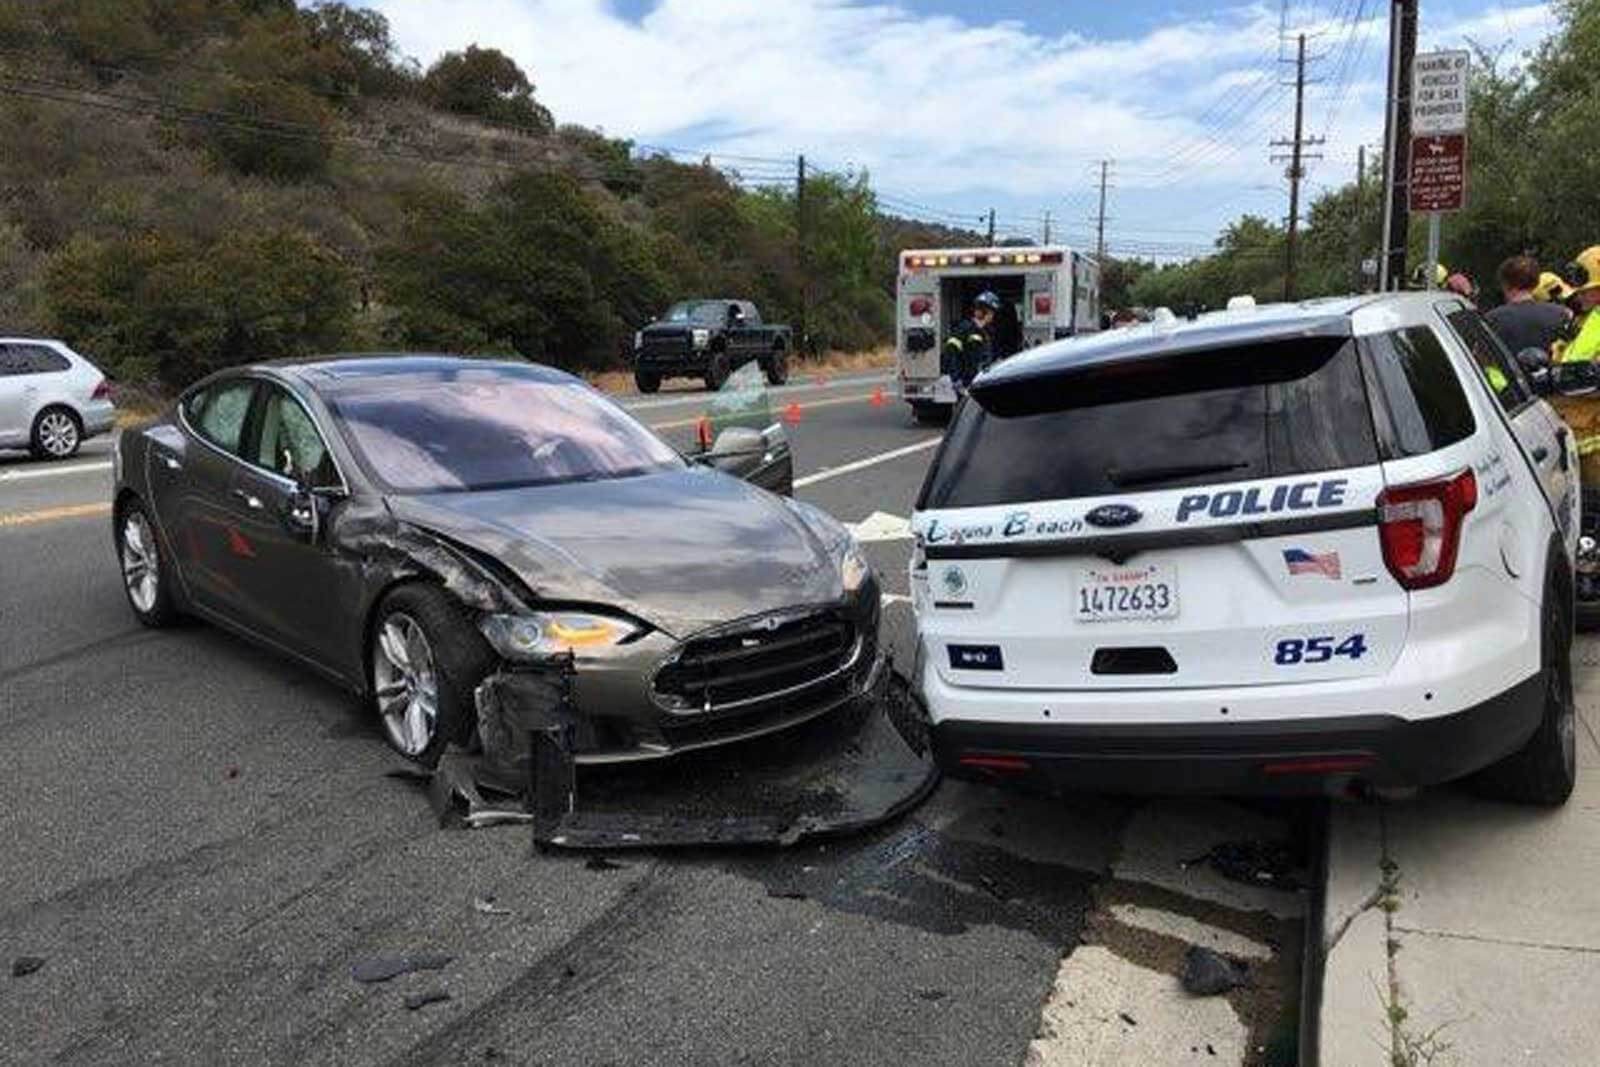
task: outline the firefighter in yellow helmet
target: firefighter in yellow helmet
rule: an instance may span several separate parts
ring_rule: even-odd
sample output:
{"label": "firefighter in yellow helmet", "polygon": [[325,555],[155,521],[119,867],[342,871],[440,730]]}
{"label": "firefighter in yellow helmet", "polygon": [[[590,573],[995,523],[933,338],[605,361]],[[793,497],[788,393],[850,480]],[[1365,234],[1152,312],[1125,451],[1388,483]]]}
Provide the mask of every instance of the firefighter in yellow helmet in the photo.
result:
{"label": "firefighter in yellow helmet", "polygon": [[[1416,290],[1423,290],[1428,288],[1427,281],[1428,264],[1424,262],[1417,265],[1412,272],[1411,281],[1411,287]],[[1447,267],[1441,263],[1435,263],[1433,267],[1434,283],[1432,287],[1437,290],[1446,290],[1451,275]]]}
{"label": "firefighter in yellow helmet", "polygon": [[1537,302],[1551,303],[1565,306],[1572,293],[1572,288],[1555,272],[1545,271],[1540,274],[1532,293],[1533,299]]}
{"label": "firefighter in yellow helmet", "polygon": [[1575,316],[1572,334],[1573,338],[1565,347],[1559,358],[1561,362],[1594,361],[1600,354],[1600,316],[1595,310],[1600,304],[1600,245],[1593,245],[1581,252],[1564,270],[1565,280],[1571,288],[1567,302]]}

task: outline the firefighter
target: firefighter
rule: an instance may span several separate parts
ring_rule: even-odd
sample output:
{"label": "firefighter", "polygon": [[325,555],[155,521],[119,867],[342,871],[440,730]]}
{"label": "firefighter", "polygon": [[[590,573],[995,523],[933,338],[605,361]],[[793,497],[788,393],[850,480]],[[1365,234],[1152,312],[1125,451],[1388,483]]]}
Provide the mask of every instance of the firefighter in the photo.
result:
{"label": "firefighter", "polygon": [[1558,304],[1564,308],[1572,293],[1571,287],[1555,272],[1545,271],[1540,274],[1536,285],[1532,291],[1533,299],[1538,302]]}
{"label": "firefighter", "polygon": [[1595,309],[1600,306],[1600,244],[1584,250],[1565,270],[1565,280],[1571,287],[1568,304],[1576,317],[1572,328],[1572,339],[1565,347],[1560,357],[1562,362],[1594,361],[1600,354],[1600,314],[1596,314]]}
{"label": "firefighter", "polygon": [[[1420,263],[1414,268],[1411,278],[1412,289],[1423,290],[1428,288],[1427,279],[1428,264]],[[1434,283],[1433,288],[1439,290],[1445,289],[1450,276],[1448,269],[1441,263],[1433,264]]]}
{"label": "firefighter", "polygon": [[974,300],[971,316],[958,323],[945,343],[941,361],[941,371],[962,387],[968,386],[993,359],[995,318],[1002,302],[994,292],[985,290]]}

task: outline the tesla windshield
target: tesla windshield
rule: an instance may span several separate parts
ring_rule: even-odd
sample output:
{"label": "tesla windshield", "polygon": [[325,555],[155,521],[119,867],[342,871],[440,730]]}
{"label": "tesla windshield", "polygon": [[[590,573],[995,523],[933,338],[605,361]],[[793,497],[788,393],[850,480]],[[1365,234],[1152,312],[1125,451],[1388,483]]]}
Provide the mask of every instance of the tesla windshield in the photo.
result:
{"label": "tesla windshield", "polygon": [[380,480],[393,491],[403,493],[489,489],[618,478],[682,466],[682,457],[619,408],[579,382],[542,380],[500,367],[439,378],[433,375],[382,379],[348,385],[332,398],[334,413],[354,446]]}

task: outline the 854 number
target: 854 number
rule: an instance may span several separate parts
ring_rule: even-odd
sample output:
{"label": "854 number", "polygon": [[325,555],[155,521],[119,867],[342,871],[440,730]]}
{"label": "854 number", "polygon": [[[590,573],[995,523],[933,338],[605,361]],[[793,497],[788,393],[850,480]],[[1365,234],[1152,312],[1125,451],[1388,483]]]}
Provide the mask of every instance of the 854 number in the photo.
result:
{"label": "854 number", "polygon": [[1284,666],[1329,662],[1334,657],[1346,657],[1352,660],[1359,660],[1367,651],[1363,634],[1356,633],[1340,641],[1335,636],[1322,636],[1306,638],[1288,638],[1279,641],[1276,646],[1274,661],[1277,665]]}

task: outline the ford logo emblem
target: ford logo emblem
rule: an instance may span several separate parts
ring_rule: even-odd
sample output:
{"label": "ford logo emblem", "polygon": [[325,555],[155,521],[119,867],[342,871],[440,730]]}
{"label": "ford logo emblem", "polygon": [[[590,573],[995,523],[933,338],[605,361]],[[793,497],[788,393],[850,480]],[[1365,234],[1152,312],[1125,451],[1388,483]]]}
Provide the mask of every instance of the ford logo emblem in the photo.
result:
{"label": "ford logo emblem", "polygon": [[1122,504],[1106,504],[1094,508],[1085,515],[1085,521],[1094,526],[1110,528],[1126,527],[1140,521],[1143,513],[1133,506]]}

